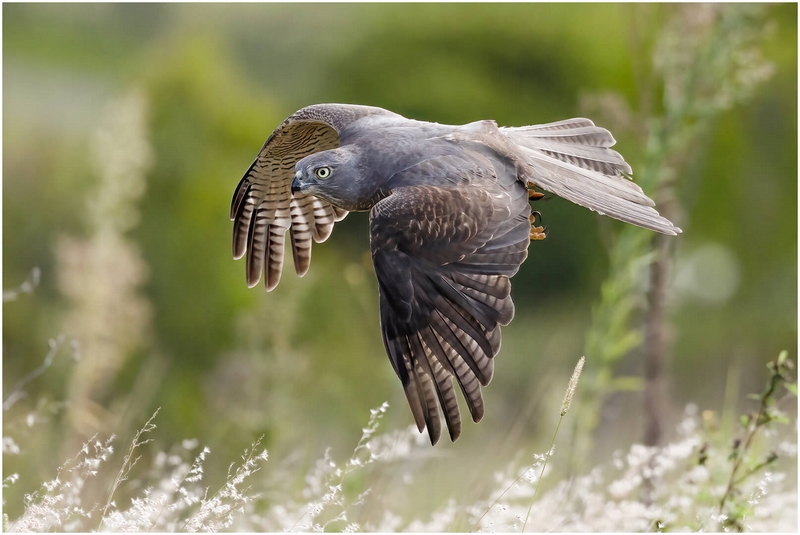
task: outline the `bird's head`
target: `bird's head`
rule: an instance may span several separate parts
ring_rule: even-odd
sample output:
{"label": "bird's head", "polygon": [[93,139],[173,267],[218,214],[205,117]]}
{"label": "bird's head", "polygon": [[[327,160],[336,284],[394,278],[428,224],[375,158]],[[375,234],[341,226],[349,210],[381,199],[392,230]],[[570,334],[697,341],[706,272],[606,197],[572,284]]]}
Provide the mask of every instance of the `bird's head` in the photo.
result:
{"label": "bird's head", "polygon": [[314,153],[298,161],[295,167],[296,172],[291,186],[292,194],[300,192],[316,196],[344,209],[353,210],[366,209],[361,206],[370,196],[369,192],[364,191],[366,184],[362,177],[362,172],[358,150],[351,146],[346,146],[335,149]]}

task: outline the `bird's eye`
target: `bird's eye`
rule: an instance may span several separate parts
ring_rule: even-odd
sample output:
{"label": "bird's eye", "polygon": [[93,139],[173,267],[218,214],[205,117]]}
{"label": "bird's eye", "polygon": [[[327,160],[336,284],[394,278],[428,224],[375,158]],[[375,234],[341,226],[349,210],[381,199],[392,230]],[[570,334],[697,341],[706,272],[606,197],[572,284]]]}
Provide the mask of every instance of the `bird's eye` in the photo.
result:
{"label": "bird's eye", "polygon": [[315,170],[315,172],[316,176],[321,179],[327,179],[331,174],[331,169],[328,167],[321,167]]}

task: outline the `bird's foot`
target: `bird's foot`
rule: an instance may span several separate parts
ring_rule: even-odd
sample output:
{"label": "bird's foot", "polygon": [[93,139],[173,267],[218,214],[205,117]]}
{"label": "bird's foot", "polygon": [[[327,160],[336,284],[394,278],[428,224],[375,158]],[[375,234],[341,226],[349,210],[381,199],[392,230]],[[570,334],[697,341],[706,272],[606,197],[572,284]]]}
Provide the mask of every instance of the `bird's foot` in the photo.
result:
{"label": "bird's foot", "polygon": [[546,239],[546,228],[539,226],[541,227],[532,227],[530,234],[530,240],[535,241],[540,241]]}
{"label": "bird's foot", "polygon": [[528,189],[528,196],[530,201],[535,201],[541,199],[545,196],[545,194],[537,191],[531,188],[532,189]]}
{"label": "bird's foot", "polygon": [[546,228],[542,226],[536,226],[537,220],[541,220],[541,214],[537,211],[533,211],[530,217],[530,220],[532,224],[532,227],[530,231],[530,240],[535,241],[540,241],[546,239]]}

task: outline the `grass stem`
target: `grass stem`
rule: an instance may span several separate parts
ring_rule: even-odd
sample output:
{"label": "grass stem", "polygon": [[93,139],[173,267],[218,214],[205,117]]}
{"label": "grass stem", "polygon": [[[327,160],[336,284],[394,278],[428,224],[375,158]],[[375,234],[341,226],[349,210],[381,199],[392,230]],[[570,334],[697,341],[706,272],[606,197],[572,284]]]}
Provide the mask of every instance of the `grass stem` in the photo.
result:
{"label": "grass stem", "polygon": [[534,494],[532,498],[523,525],[522,530],[523,534],[527,525],[535,498],[547,464],[547,462],[552,452],[557,434],[564,416],[564,412],[561,413],[550,447],[547,452],[540,474],[535,487]]}

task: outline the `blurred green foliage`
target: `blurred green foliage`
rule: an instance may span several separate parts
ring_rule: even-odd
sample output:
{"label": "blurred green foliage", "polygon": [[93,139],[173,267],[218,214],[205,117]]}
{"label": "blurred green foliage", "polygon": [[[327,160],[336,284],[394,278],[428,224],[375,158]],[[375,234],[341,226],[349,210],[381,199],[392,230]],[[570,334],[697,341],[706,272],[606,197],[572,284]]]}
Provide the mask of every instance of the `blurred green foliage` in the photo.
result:
{"label": "blurred green foliage", "polygon": [[[17,287],[35,265],[42,269],[42,282],[34,293],[3,304],[3,385],[5,393],[46,356],[48,339],[59,335],[72,306],[59,289],[56,245],[63,236],[87,236],[86,197],[99,183],[89,150],[92,134],[113,103],[134,88],[144,93],[154,162],[139,206],[140,224],[126,236],[149,266],[147,283],[137,290],[152,304],[149,332],[119,370],[94,431],[128,438],[159,405],[158,440],[167,445],[192,436],[220,454],[218,470],[263,432],[273,459],[299,451],[293,462],[308,463],[327,445],[345,452],[358,437],[367,409],[389,400],[388,428],[410,425],[410,412],[385,356],[378,325],[377,290],[369,259],[366,214],[353,214],[337,226],[329,242],[315,246],[311,272],[299,281],[289,265],[276,292],[246,289],[243,263],[231,260],[229,206],[234,187],[273,128],[297,108],[321,101],[378,105],[413,118],[455,124],[493,117],[502,125],[537,124],[586,114],[613,132],[636,177],[646,152],[641,132],[649,118],[631,110],[660,111],[661,87],[648,96],[637,83],[637,69],[650,68],[652,51],[635,38],[656,34],[674,6],[591,4],[240,4],[3,4],[3,287]],[[776,71],[747,104],[721,113],[703,134],[676,183],[682,214],[670,318],[672,335],[671,397],[676,414],[689,400],[720,411],[724,393],[755,390],[763,362],[783,348],[797,354],[797,5],[769,5],[766,16],[773,28],[762,50]],[[461,457],[474,459],[475,471],[457,476],[478,494],[482,478],[498,467],[484,452],[493,450],[504,462],[523,448],[544,447],[561,398],[561,386],[582,350],[592,308],[608,268],[607,246],[622,226],[555,197],[538,203],[549,231],[547,240],[532,244],[530,257],[513,281],[517,318],[506,330],[494,382],[485,392],[488,416],[479,427],[469,426],[458,443],[436,446],[449,455],[432,470],[424,500],[453,490],[439,475]],[[48,415],[47,445],[24,440],[35,435],[22,424],[12,429],[23,453],[5,456],[4,473],[20,472],[22,490],[32,490],[86,438],[86,429],[76,430],[63,409]],[[608,404],[598,437],[601,452],[639,438],[639,396],[633,391]],[[27,397],[5,413],[6,421],[24,421],[42,399],[67,400],[72,366],[64,359],[26,389]],[[637,375],[641,369],[635,352],[619,364],[620,374]],[[596,95],[612,95],[625,112],[589,104]],[[709,294],[721,270],[730,274],[725,287]],[[8,501],[9,512],[20,512],[19,494]],[[740,384],[725,384],[733,364]]]}

